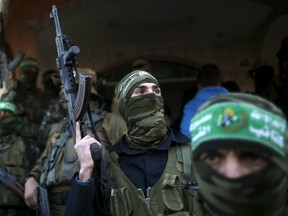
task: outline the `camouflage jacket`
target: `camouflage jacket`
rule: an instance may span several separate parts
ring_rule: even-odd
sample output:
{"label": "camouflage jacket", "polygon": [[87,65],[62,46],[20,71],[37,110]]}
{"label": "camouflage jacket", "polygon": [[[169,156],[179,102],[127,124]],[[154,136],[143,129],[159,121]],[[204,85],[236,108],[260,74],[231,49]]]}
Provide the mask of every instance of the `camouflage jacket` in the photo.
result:
{"label": "camouflage jacket", "polygon": [[[47,186],[50,190],[59,192],[68,191],[71,183],[71,180],[75,172],[79,171],[79,166],[74,148],[74,142],[71,136],[69,125],[67,120],[63,120],[59,123],[53,125],[46,145],[44,150],[41,155],[36,164],[29,174],[29,175],[34,177],[39,183]],[[101,142],[104,145],[110,145],[114,143],[118,137],[120,137],[126,130],[126,125],[123,119],[119,115],[111,113],[105,112],[103,114],[103,121],[97,124],[96,129]],[[89,129],[87,133],[91,133]],[[60,188],[63,186],[63,189]],[[67,188],[67,184],[69,187]]]}
{"label": "camouflage jacket", "polygon": [[[21,137],[16,135],[9,135],[1,138],[0,143],[0,166],[8,172],[16,177],[20,183],[23,183],[26,175],[30,169],[30,165],[31,155],[35,155],[38,153],[32,153],[30,148],[27,148],[27,145]],[[25,205],[24,201],[22,200],[13,192],[0,183],[0,210],[1,206],[18,207],[24,207]]]}

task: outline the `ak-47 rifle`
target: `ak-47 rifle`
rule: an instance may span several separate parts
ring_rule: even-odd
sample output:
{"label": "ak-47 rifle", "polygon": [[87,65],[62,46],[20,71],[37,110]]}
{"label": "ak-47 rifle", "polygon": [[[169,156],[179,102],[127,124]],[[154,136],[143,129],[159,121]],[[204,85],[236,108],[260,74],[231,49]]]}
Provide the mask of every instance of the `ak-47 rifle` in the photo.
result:
{"label": "ak-47 rifle", "polygon": [[20,182],[18,182],[16,176],[13,175],[7,172],[2,168],[0,166],[0,182],[6,187],[12,191],[19,197],[23,200],[24,200],[24,188]]}
{"label": "ak-47 rifle", "polygon": [[5,52],[1,50],[0,53],[0,72],[1,70],[0,77],[0,88],[3,88],[7,90],[8,88],[7,84],[8,82],[9,71],[8,70],[7,58]]}
{"label": "ak-47 rifle", "polygon": [[[90,123],[91,123],[93,133],[95,138],[99,141],[99,140],[92,117],[90,111],[89,104],[91,89],[91,76],[84,74],[78,73],[79,87],[76,85],[73,74],[73,68],[77,73],[77,63],[76,58],[80,51],[79,47],[70,44],[68,38],[62,34],[61,30],[56,6],[52,5],[52,10],[50,14],[50,18],[54,18],[56,31],[56,37],[55,39],[57,50],[58,55],[56,59],[56,65],[58,70],[60,74],[61,82],[63,86],[64,90],[64,94],[67,105],[73,139],[75,142],[76,134],[76,122],[79,121],[80,122],[81,132],[82,137],[86,135],[86,131],[84,127],[84,123],[82,119],[87,111],[88,114]],[[94,161],[98,161],[97,165],[100,165],[99,161],[101,160],[101,150],[100,146],[95,143],[93,143],[90,148],[92,157]],[[100,176],[97,167],[94,169],[95,175]],[[105,209],[102,210],[102,212],[105,213]],[[100,205],[99,208],[103,208]]]}
{"label": "ak-47 rifle", "polygon": [[50,216],[50,208],[49,203],[47,190],[46,188],[42,186],[38,186],[36,189],[37,196],[36,209],[36,215],[39,216]]}
{"label": "ak-47 rifle", "polygon": [[[4,30],[4,25],[3,14],[4,13],[0,12],[0,71],[1,69],[0,78],[0,88],[4,88],[4,91],[8,89],[7,84],[9,74],[8,67],[7,50],[6,45],[7,43],[5,39]],[[12,52],[10,52],[10,58],[12,58]]]}
{"label": "ak-47 rifle", "polygon": [[9,89],[8,82],[9,71],[15,69],[17,65],[19,65],[22,60],[24,56],[24,52],[20,52],[13,60],[13,55],[12,50],[8,42],[6,41],[4,31],[4,23],[3,14],[4,13],[0,12],[0,88],[4,88],[7,90]]}
{"label": "ak-47 rifle", "polygon": [[[77,61],[76,57],[80,52],[80,47],[73,45],[71,46],[67,37],[62,34],[58,16],[56,5],[52,5],[52,10],[49,17],[54,19],[56,31],[56,35],[55,39],[57,50],[58,55],[56,59],[56,65],[60,75],[61,82],[63,86],[64,90],[64,94],[67,105],[73,139],[75,142],[76,132],[75,133],[76,126],[76,122],[79,121],[80,123],[82,136],[86,135],[86,131],[83,125],[82,119],[88,109],[89,112],[89,104],[91,88],[91,76],[87,75],[88,74],[77,73],[79,82],[79,87],[75,82],[73,70],[77,72]],[[100,160],[101,156],[101,152],[100,147],[96,144],[91,144],[91,153],[93,160]],[[95,138],[98,140],[97,134],[94,134]],[[93,122],[90,124],[93,125]]]}

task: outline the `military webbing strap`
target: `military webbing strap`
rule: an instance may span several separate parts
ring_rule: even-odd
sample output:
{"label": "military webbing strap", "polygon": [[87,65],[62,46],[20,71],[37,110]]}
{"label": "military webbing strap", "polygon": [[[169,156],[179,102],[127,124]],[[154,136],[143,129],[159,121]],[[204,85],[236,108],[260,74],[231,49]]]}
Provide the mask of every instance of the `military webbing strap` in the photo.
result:
{"label": "military webbing strap", "polygon": [[191,153],[190,144],[188,143],[186,144],[177,144],[177,157],[178,161],[183,163],[183,183],[186,184],[187,182],[191,182],[193,180],[192,177],[192,157]]}
{"label": "military webbing strap", "polygon": [[[185,182],[193,180],[192,177],[192,158],[191,151],[189,143],[185,144],[177,144],[177,160],[182,163],[183,163],[183,179]],[[102,164],[105,166],[103,167],[107,167],[107,161],[108,150],[105,148],[101,148],[105,150],[102,151]],[[104,161],[103,159],[104,157]]]}
{"label": "military webbing strap", "polygon": [[109,196],[111,192],[111,187],[112,183],[110,182],[109,181],[107,170],[108,163],[109,157],[109,150],[108,150],[110,146],[105,146],[101,148],[102,152],[101,165],[101,178],[102,184],[103,184],[105,188],[105,192],[107,196]]}
{"label": "military webbing strap", "polygon": [[52,143],[51,147],[50,145],[50,150],[47,156],[47,161],[45,162],[46,168],[47,169],[45,173],[43,173],[43,180],[41,177],[40,180],[41,185],[45,185],[46,187],[46,184],[49,172],[54,166],[55,159],[60,148],[62,148],[64,144],[65,145],[67,140],[70,135],[70,132],[66,131],[65,133],[64,129],[65,125],[66,127],[67,121],[63,121],[58,124],[54,133],[60,133],[61,135],[56,141],[55,143]]}

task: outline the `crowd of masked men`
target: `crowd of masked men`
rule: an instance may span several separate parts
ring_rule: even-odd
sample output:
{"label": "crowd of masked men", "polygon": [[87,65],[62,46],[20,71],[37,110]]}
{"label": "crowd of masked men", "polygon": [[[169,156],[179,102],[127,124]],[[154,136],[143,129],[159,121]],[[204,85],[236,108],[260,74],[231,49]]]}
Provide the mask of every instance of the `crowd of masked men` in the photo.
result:
{"label": "crowd of masked men", "polygon": [[[141,61],[139,67],[135,66],[116,85],[112,101],[113,112],[107,110],[106,100],[99,92],[100,80],[96,72],[88,68],[78,68],[75,77],[77,83],[77,72],[90,75],[92,79],[91,93],[89,100],[89,110],[75,128],[71,127],[64,90],[57,70],[47,70],[42,76],[43,89],[36,88],[40,69],[37,59],[29,57],[21,61],[19,67],[20,71],[18,78],[11,72],[0,99],[0,216],[49,215],[53,216],[132,215],[154,216],[158,215],[231,216],[288,216],[287,200],[288,174],[286,103],[282,96],[279,104],[260,94],[233,92],[221,86],[220,77],[215,76],[219,84],[209,83],[218,72],[217,66],[210,64],[203,66],[197,76],[197,91],[187,104],[192,104],[193,109],[187,106],[182,111],[194,109],[193,116],[188,117],[186,128],[187,133],[173,129],[167,125],[165,108],[165,95],[162,95],[159,82],[146,61]],[[98,147],[100,159],[95,160],[91,151],[93,144]]]}

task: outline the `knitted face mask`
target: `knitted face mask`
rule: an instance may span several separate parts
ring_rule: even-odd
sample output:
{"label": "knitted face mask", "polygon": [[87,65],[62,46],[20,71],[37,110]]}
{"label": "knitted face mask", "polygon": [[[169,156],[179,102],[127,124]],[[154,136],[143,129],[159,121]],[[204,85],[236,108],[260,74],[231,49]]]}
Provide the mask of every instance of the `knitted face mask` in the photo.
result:
{"label": "knitted face mask", "polygon": [[124,112],[124,117],[127,123],[128,130],[127,137],[128,142],[129,146],[140,149],[150,148],[154,148],[165,138],[167,130],[165,126],[164,115],[163,102],[163,98],[152,93],[141,96],[133,97],[128,100],[127,106]]}

